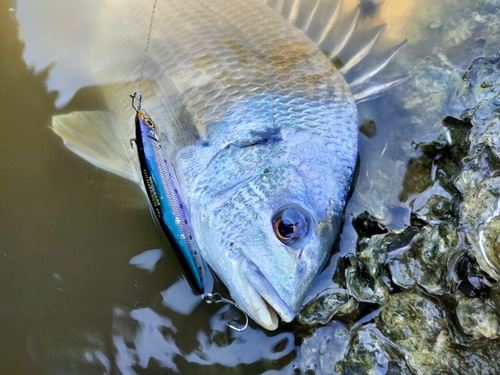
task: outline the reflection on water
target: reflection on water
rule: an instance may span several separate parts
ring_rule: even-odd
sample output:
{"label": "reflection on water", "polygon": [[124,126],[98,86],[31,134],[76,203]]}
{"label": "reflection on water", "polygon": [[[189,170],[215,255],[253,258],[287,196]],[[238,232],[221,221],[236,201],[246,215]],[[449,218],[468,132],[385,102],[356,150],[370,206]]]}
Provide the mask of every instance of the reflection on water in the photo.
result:
{"label": "reflection on water", "polygon": [[[201,373],[201,369],[194,364],[206,366],[210,365],[221,368],[221,366],[235,368],[243,364],[251,364],[262,360],[273,361],[281,358],[294,350],[294,338],[292,333],[281,333],[269,339],[263,331],[250,329],[243,332],[232,331],[227,327],[223,316],[228,307],[222,308],[210,318],[210,329],[206,332],[201,330],[195,335],[198,345],[196,349],[189,352],[180,349],[179,340],[180,336],[185,335],[185,331],[179,331],[168,317],[158,314],[152,308],[141,308],[135,309],[128,313],[118,308],[114,308],[113,337],[113,343],[117,351],[115,359],[117,368],[124,374],[134,374],[134,368],[138,367],[147,368],[153,361],[160,367],[178,371],[184,361],[192,364],[189,371],[197,368]],[[132,330],[129,321],[131,317],[136,323]]]}
{"label": "reflection on water", "polygon": [[[37,73],[23,62],[23,44],[17,40],[18,26],[8,0],[0,0],[0,87],[1,136],[0,140],[0,281],[0,373],[19,374],[70,374],[118,373],[129,374],[148,373],[230,373],[253,374],[284,367],[294,359],[296,345],[291,325],[269,334],[253,324],[243,332],[231,331],[226,324],[235,318],[231,307],[201,303],[183,278],[178,262],[151,219],[145,198],[136,185],[91,166],[68,151],[48,127],[55,109],[56,93],[49,91],[55,83],[46,81],[49,69],[55,69],[59,80],[69,79],[67,73],[49,65],[55,60],[40,59],[34,47],[24,57],[33,63]],[[438,85],[433,92],[415,93],[414,107],[401,108],[393,105],[394,97],[388,96],[361,106],[361,119],[372,119],[377,127],[376,135],[370,139],[360,136],[361,165],[357,185],[346,216],[358,215],[367,206],[378,208],[372,214],[393,228],[401,228],[408,222],[410,193],[401,200],[401,184],[412,150],[411,141],[424,136],[425,126],[414,115],[417,104],[427,110],[439,101],[440,105],[426,121],[429,133],[436,133],[432,126],[448,108],[443,97],[449,93]],[[439,25],[448,22],[444,9],[434,2],[386,1],[380,7],[380,17],[389,24],[385,37],[392,46],[407,37],[410,41],[401,60],[422,66],[420,79],[448,80],[453,89],[454,77],[425,59],[434,52],[433,59],[439,58],[439,39],[449,48],[467,40],[467,35],[439,35]],[[24,37],[48,39],[55,52],[62,33],[49,27],[46,33],[30,29],[30,22],[47,22],[53,17],[66,17],[68,9],[51,8],[49,2],[18,1],[18,15],[37,15],[38,19],[21,18]],[[92,38],[91,28],[83,28],[69,16],[68,28],[81,48],[68,47],[63,57],[73,61],[84,59],[85,46]],[[99,94],[92,89],[84,89],[64,108],[64,112],[99,108]],[[353,251],[356,236],[348,219],[340,243],[342,255]],[[92,1],[71,3],[71,14],[92,18]],[[455,63],[459,72],[475,51],[460,56],[458,48]],[[424,43],[418,31],[436,30],[428,43]],[[88,77],[81,76],[73,83],[75,90],[85,84]],[[402,74],[408,66],[394,64],[395,74]],[[336,263],[332,261],[325,275],[333,272]],[[410,95],[401,86],[396,93]],[[353,8],[357,1],[351,1],[346,8]],[[378,23],[377,17],[366,22]]]}

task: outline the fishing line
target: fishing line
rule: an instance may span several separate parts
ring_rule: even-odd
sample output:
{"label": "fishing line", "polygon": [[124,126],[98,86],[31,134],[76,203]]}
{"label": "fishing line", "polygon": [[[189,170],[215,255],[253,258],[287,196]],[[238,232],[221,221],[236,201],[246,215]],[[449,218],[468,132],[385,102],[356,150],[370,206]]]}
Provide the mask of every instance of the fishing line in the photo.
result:
{"label": "fishing line", "polygon": [[156,8],[157,0],[154,0],[154,2],[151,16],[148,34],[143,60],[140,72],[140,76],[138,86],[138,90],[140,94],[140,90],[143,77],[143,74],[148,53],[149,49],[151,35],[155,12]]}
{"label": "fishing line", "polygon": [[[138,84],[138,88],[136,90],[133,95],[129,95],[132,99],[132,107],[138,112],[141,108],[142,101],[141,86],[142,81],[149,48],[155,12],[156,8],[157,0],[154,0],[153,7],[151,15],[149,28],[147,40],[142,63],[140,71],[140,75]],[[137,99],[137,104],[134,103]]]}

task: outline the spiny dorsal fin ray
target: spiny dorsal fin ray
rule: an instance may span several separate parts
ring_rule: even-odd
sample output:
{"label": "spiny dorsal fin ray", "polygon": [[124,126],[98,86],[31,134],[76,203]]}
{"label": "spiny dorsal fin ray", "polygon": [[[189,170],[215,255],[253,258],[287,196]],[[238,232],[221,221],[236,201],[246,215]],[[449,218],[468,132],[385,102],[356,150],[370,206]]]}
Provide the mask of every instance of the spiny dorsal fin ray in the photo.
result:
{"label": "spiny dorsal fin ray", "polygon": [[360,91],[353,91],[353,95],[354,99],[358,104],[365,101],[374,99],[380,96],[385,92],[395,86],[396,86],[410,78],[410,76],[404,76],[393,80],[389,82],[377,84],[372,84],[364,89],[360,88]]}
{"label": "spiny dorsal fin ray", "polygon": [[359,6],[354,12],[352,18],[348,22],[348,26],[344,29],[341,24],[337,27],[333,27],[327,35],[324,40],[319,46],[319,47],[326,55],[329,59],[333,61],[342,52],[353,36],[357,26],[359,22],[361,12]]}
{"label": "spiny dorsal fin ray", "polygon": [[380,96],[385,91],[409,78],[407,77],[398,78],[386,83],[376,84],[371,87],[364,84],[386,67],[406,44],[406,40],[381,58],[372,59],[371,57],[362,62],[369,54],[385,30],[386,25],[382,25],[370,31],[370,37],[363,43],[353,42],[353,35],[358,34],[356,30],[361,18],[361,6],[357,7],[347,19],[339,22],[339,16],[341,12],[342,0],[265,0],[270,7],[295,26],[300,29],[312,40],[339,69],[345,76],[350,86],[356,101],[360,102]]}
{"label": "spiny dorsal fin ray", "polygon": [[342,0],[267,0],[267,4],[289,22],[301,30],[312,40],[319,46],[323,43],[338,20],[342,4]]}
{"label": "spiny dorsal fin ray", "polygon": [[332,7],[324,1],[322,1],[315,15],[314,20],[312,20],[312,24],[325,25],[324,27],[320,27],[316,28],[317,32],[317,37],[314,33],[314,30],[308,30],[308,34],[312,40],[316,42],[318,46],[321,46],[338,21],[340,14],[341,7],[342,1],[337,1],[335,7]]}
{"label": "spiny dorsal fin ray", "polygon": [[392,49],[375,59],[370,58],[368,66],[364,66],[364,62],[355,67],[345,74],[345,78],[352,90],[366,82],[378,73],[388,65],[392,60],[403,48],[407,44],[407,40],[404,41]]}
{"label": "spiny dorsal fin ray", "polygon": [[359,49],[357,51],[354,55],[345,62],[343,66],[339,68],[340,72],[345,75],[351,69],[355,66],[369,54],[373,47],[380,37],[385,30],[387,25],[383,25],[379,26],[375,32],[372,32],[373,36]]}
{"label": "spiny dorsal fin ray", "polygon": [[307,34],[306,31],[310,25],[311,21],[315,14],[318,6],[321,0],[296,0],[293,4],[290,15],[289,21],[293,24],[298,28],[302,30]]}

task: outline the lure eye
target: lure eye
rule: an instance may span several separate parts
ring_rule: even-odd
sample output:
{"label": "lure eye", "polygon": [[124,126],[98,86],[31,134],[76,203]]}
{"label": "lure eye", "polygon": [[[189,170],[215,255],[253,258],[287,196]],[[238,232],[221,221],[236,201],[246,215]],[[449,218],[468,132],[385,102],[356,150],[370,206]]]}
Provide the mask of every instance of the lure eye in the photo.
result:
{"label": "lure eye", "polygon": [[309,227],[309,222],[305,215],[296,207],[284,207],[276,212],[272,219],[272,223],[275,235],[281,242],[289,246],[295,245],[307,235]]}
{"label": "lure eye", "polygon": [[147,113],[143,110],[140,110],[137,115],[139,116],[139,117],[148,128],[154,129],[155,127],[155,125]]}

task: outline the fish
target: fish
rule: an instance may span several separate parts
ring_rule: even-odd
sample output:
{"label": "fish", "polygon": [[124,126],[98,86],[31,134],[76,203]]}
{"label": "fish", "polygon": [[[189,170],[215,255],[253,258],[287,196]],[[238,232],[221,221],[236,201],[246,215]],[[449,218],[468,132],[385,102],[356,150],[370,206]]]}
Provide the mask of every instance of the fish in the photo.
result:
{"label": "fish", "polygon": [[[359,20],[359,8],[341,34],[337,26],[342,2],[331,1],[189,0],[169,0],[156,3],[146,66],[140,68],[153,4],[128,0],[107,0],[105,9],[99,12],[102,23],[94,51],[88,54],[94,85],[100,86],[107,110],[76,112],[54,116],[51,126],[70,150],[97,166],[142,185],[141,165],[136,152],[129,147],[134,127],[128,95],[135,90],[139,75],[144,74],[141,89],[148,115],[163,140],[165,163],[172,167],[201,258],[227,287],[237,306],[259,325],[268,330],[275,330],[281,321],[292,322],[313,282],[329,257],[341,224],[357,161],[357,103],[377,96],[406,79],[402,77],[371,86],[370,79],[390,62],[403,46],[404,42],[394,48],[372,66],[346,80],[353,68],[366,56],[383,32],[383,26],[374,31],[372,37],[338,69],[332,62],[341,54],[354,32]],[[197,289],[209,290],[211,286],[205,284]]]}

